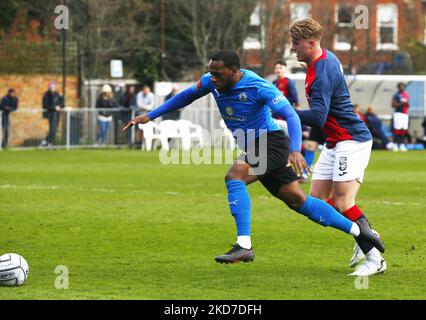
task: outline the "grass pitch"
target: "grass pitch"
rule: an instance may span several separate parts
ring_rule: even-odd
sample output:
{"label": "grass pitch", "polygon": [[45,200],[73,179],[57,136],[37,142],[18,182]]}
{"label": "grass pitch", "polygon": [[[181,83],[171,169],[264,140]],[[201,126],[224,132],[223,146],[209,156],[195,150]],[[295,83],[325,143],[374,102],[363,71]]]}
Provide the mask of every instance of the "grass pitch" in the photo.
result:
{"label": "grass pitch", "polygon": [[[0,288],[0,299],[426,299],[426,152],[395,153],[374,151],[358,200],[359,205],[385,240],[388,269],[385,275],[370,277],[367,290],[356,290],[353,278],[346,275],[351,272],[348,263],[354,242],[350,237],[333,229],[321,227],[292,211],[270,196],[259,183],[249,187],[253,205],[252,222],[256,260],[253,264],[221,265],[214,263],[214,256],[225,252],[235,240],[235,226],[228,207],[223,177],[227,171],[228,165],[161,165],[157,154],[128,150],[98,150],[94,151],[48,151],[0,152],[0,254],[14,252],[23,255],[30,265],[30,276],[24,286],[19,288]],[[55,289],[55,269],[59,264],[69,268],[69,290]]]}

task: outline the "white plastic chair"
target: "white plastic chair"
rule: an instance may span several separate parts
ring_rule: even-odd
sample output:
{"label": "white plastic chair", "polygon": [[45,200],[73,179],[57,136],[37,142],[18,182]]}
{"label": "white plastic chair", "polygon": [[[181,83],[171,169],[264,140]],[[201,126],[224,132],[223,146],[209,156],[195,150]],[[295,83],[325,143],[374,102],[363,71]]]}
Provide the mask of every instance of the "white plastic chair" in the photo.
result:
{"label": "white plastic chair", "polygon": [[190,135],[185,133],[186,132],[181,133],[180,127],[177,121],[171,120],[166,120],[159,123],[160,134],[160,138],[163,150],[170,150],[169,139],[173,139],[177,138],[182,141],[182,150],[190,150],[191,142]]}
{"label": "white plastic chair", "polygon": [[145,148],[147,151],[151,151],[152,149],[154,139],[155,140],[161,140],[161,134],[158,133],[159,129],[158,125],[151,121],[145,124],[140,124],[139,123],[138,128],[143,131],[144,144],[142,144],[142,150]]}
{"label": "white plastic chair", "polygon": [[190,135],[189,136],[191,141],[196,140],[201,148],[205,147],[204,146],[203,133],[202,127],[199,125],[193,124],[191,121],[187,120],[178,120],[177,122],[179,127],[180,133],[184,136]]}
{"label": "white plastic chair", "polygon": [[227,127],[223,119],[220,122],[220,127],[222,128],[223,132],[223,136],[228,140],[230,149],[233,150],[237,147],[236,146],[234,135],[233,137],[232,133]]}

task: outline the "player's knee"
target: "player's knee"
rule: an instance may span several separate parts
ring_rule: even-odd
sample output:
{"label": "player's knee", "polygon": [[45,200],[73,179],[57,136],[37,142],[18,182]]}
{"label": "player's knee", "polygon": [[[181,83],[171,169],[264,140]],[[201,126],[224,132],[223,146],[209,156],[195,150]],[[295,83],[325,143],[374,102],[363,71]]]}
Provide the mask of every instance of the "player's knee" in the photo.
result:
{"label": "player's knee", "polygon": [[235,170],[230,170],[225,176],[225,182],[228,182],[234,180],[239,180],[240,176],[237,171],[236,173]]}
{"label": "player's knee", "polygon": [[225,177],[225,182],[231,181],[234,180],[241,180],[245,181],[245,179],[247,175],[247,170],[243,166],[239,166],[238,165],[231,167],[231,168],[228,172]]}
{"label": "player's knee", "polygon": [[242,177],[242,176],[239,172],[231,171],[229,172],[225,175],[225,182],[227,182],[235,180],[243,180]]}
{"label": "player's knee", "polygon": [[296,211],[301,208],[304,204],[306,200],[306,195],[302,193],[292,193],[288,194],[287,194],[284,199],[282,199],[289,208],[295,211]]}
{"label": "player's knee", "polygon": [[326,197],[328,196],[324,194],[324,192],[319,191],[315,190],[311,190],[310,195],[315,198],[325,201],[326,201],[331,197]]}

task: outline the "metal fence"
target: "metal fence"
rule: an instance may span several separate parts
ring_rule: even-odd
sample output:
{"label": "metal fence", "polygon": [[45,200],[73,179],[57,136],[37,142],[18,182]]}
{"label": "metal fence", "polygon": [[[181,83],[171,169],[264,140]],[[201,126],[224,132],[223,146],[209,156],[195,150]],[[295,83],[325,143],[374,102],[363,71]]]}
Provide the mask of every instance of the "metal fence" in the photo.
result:
{"label": "metal fence", "polygon": [[[111,146],[119,147],[126,146],[133,146],[140,147],[142,142],[141,132],[134,127],[127,133],[123,133],[122,129],[130,119],[136,116],[135,110],[119,108],[115,109],[67,108],[56,113],[53,118],[41,110],[29,109],[21,109],[9,115],[8,148],[24,148],[45,147],[70,149],[75,148],[87,148]],[[180,118],[201,126],[204,132],[205,146],[223,146],[222,141],[216,130],[220,131],[220,116],[213,98],[209,95],[195,102],[181,111]],[[380,116],[385,126],[387,133],[391,137],[390,124],[392,116],[389,114]],[[3,132],[3,121],[0,121],[0,151],[5,138]],[[414,134],[423,117],[411,117],[412,123],[417,122],[416,126],[412,127]],[[100,119],[100,112],[107,112],[111,114],[110,119]],[[161,122],[160,117],[156,122]],[[2,115],[0,110],[0,120]]]}
{"label": "metal fence", "polygon": [[[9,131],[7,145],[11,148],[26,148],[43,147],[62,148],[66,149],[105,146],[140,146],[142,138],[138,130],[134,127],[126,133],[122,133],[122,128],[136,115],[136,111],[122,108],[108,109],[67,108],[50,115],[42,110],[21,109],[9,115]],[[190,121],[201,126],[205,131],[207,146],[215,144],[215,141],[209,141],[209,134],[215,129],[219,129],[220,114],[215,110],[210,109],[215,106],[200,107],[195,105],[182,110],[180,118]],[[0,120],[0,143],[5,141],[2,125]],[[107,118],[100,117],[100,112],[108,112],[111,116]],[[155,121],[161,122],[161,118]],[[0,119],[2,115],[0,111]]]}
{"label": "metal fence", "polygon": [[[94,146],[101,143],[107,145],[118,145],[133,144],[135,140],[134,130],[129,137],[120,133],[121,129],[125,122],[129,120],[133,112],[122,109],[76,109],[68,108],[57,112],[49,114],[41,110],[22,109],[10,114],[9,124],[8,147],[42,147],[47,146],[67,148],[90,146]],[[111,113],[110,121],[107,122],[105,134],[105,140],[101,139],[101,131],[102,125],[99,119],[99,113],[103,111]],[[0,140],[4,142],[4,134],[2,134]]]}

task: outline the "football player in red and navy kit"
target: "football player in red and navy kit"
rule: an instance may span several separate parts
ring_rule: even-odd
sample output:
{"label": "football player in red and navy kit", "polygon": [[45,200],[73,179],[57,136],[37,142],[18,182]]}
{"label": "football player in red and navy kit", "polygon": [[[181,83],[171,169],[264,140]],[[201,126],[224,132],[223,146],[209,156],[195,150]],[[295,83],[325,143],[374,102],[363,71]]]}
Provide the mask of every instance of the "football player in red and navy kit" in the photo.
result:
{"label": "football player in red and navy kit", "polygon": [[277,78],[273,83],[278,89],[288,100],[293,107],[297,108],[299,105],[298,95],[294,81],[285,76],[285,71],[286,63],[280,60],[276,62],[274,71]]}
{"label": "football player in red and navy kit", "polygon": [[397,87],[399,91],[393,96],[392,105],[394,109],[393,119],[394,141],[395,145],[394,147],[394,151],[407,151],[404,141],[408,131],[409,123],[409,117],[408,113],[409,105],[409,94],[405,91],[406,85],[403,83],[398,83]]}
{"label": "football player in red and navy kit", "polygon": [[[365,123],[355,114],[341,64],[335,55],[331,52],[321,48],[320,42],[322,37],[323,29],[319,23],[312,19],[304,19],[296,22],[291,26],[290,31],[292,42],[292,51],[296,53],[298,61],[307,63],[307,71],[305,87],[310,110],[297,110],[303,124],[321,129],[326,137],[326,145],[314,167],[311,188],[311,195],[320,199],[327,200],[343,215],[352,220],[368,224],[368,220],[357,206],[355,200],[363,179],[365,170],[368,164],[372,147],[372,137]],[[364,241],[357,241],[354,254],[349,265],[353,268],[363,260],[365,261],[350,275],[358,276],[367,276],[384,272],[386,268],[386,263],[379,251]]]}

